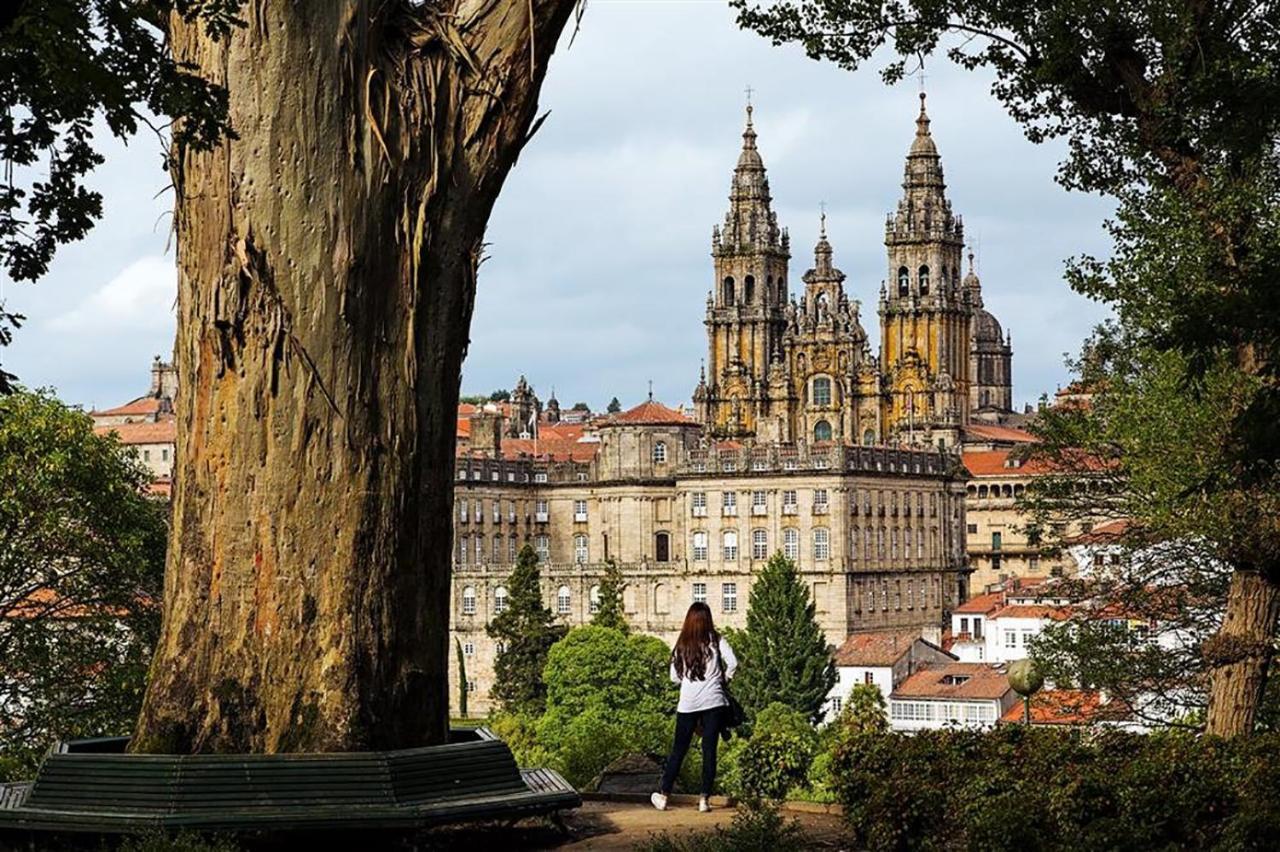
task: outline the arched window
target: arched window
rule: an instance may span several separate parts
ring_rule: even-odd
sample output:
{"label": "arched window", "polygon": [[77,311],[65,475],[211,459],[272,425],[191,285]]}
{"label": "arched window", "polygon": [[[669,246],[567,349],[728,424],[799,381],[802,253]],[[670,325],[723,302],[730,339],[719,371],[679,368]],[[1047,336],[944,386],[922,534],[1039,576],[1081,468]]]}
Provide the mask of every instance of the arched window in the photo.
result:
{"label": "arched window", "polygon": [[812,380],[811,401],[814,406],[830,406],[832,397],[832,388],[830,378],[824,377],[817,377]]}
{"label": "arched window", "polygon": [[723,532],[723,557],[725,561],[736,561],[738,557],[738,535],[736,531],[731,530]]}
{"label": "arched window", "polygon": [[899,269],[898,276],[898,296],[906,296],[909,292],[909,269],[904,266]]}
{"label": "arched window", "polygon": [[733,306],[735,302],[735,289],[734,280],[731,276],[725,278],[723,284],[722,299],[724,306]]}
{"label": "arched window", "polygon": [[508,591],[504,586],[498,586],[494,592],[494,614],[500,614],[506,611],[508,604]]}
{"label": "arched window", "polygon": [[927,265],[923,265],[919,268],[918,275],[919,291],[920,295],[928,295],[929,291],[929,270]]}
{"label": "arched window", "polygon": [[574,536],[574,555],[576,564],[585,564],[588,560],[588,537],[584,534],[578,534]]}
{"label": "arched window", "polygon": [[787,528],[783,530],[783,548],[784,554],[788,559],[795,560],[799,558],[799,531],[794,528]]}
{"label": "arched window", "polygon": [[694,561],[706,561],[708,556],[708,534],[704,531],[698,531],[693,533],[692,540],[692,557]]}
{"label": "arched window", "polygon": [[872,446],[875,442],[875,432],[869,428],[863,432],[863,444],[866,446]]}
{"label": "arched window", "polygon": [[468,586],[464,588],[462,595],[462,613],[465,615],[474,615],[476,611],[476,589],[472,586]]}
{"label": "arched window", "polygon": [[590,587],[589,596],[589,612],[594,615],[600,611],[600,589],[599,585],[594,585]]}
{"label": "arched window", "polygon": [[987,485],[980,485],[978,489],[978,495],[979,499],[986,499],[989,493],[989,489]]}
{"label": "arched window", "polygon": [[660,583],[654,585],[653,596],[653,602],[654,612],[658,614],[665,614],[669,612],[669,589],[667,585]]}
{"label": "arched window", "polygon": [[767,537],[767,531],[763,529],[756,529],[752,531],[752,559],[761,560],[768,558]]}
{"label": "arched window", "polygon": [[655,536],[655,558],[657,562],[664,563],[670,561],[670,535],[666,532],[658,532]]}
{"label": "arched window", "polygon": [[754,294],[755,280],[753,276],[747,275],[744,280],[744,304],[752,304],[754,301]]}
{"label": "arched window", "polygon": [[825,420],[821,420],[814,426],[814,442],[828,442],[832,440],[832,428],[829,422]]}
{"label": "arched window", "polygon": [[569,615],[571,608],[571,591],[568,586],[561,586],[558,591],[557,596],[557,613],[560,615]]}
{"label": "arched window", "polygon": [[667,460],[667,447],[664,441],[659,441],[654,444],[652,454],[653,462],[657,464],[664,464]]}
{"label": "arched window", "polygon": [[968,497],[972,498],[976,497],[977,491],[976,487],[972,485],[968,485],[966,490]]}
{"label": "arched window", "polygon": [[820,561],[827,560],[830,556],[830,534],[828,529],[824,528],[815,528],[813,531],[813,558]]}

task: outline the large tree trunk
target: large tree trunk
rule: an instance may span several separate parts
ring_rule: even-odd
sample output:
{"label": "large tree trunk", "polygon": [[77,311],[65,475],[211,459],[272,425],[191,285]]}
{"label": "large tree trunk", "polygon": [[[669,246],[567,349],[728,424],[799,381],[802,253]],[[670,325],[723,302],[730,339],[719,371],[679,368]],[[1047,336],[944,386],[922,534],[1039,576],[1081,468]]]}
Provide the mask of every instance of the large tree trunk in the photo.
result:
{"label": "large tree trunk", "polygon": [[1205,655],[1210,667],[1210,692],[1206,729],[1208,733],[1227,737],[1252,733],[1274,654],[1275,631],[1280,615],[1280,587],[1269,581],[1265,573],[1237,570],[1232,575],[1222,627],[1219,632],[1205,647]]}
{"label": "large tree trunk", "polygon": [[422,7],[392,0],[249,0],[242,12],[247,25],[218,43],[174,19],[175,56],[227,88],[236,138],[207,153],[186,152],[177,163],[179,462],[164,603],[164,624],[133,748],[142,751],[314,751],[400,747],[440,742],[446,734],[451,515],[455,412],[484,229],[498,191],[529,134],[547,61],[577,0],[429,0]]}

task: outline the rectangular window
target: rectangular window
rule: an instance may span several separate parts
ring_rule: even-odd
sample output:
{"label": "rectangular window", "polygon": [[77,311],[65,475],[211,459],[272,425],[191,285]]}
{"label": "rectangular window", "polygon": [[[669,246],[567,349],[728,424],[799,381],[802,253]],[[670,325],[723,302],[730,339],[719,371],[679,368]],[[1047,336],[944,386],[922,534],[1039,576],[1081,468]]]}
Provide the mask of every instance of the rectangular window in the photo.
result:
{"label": "rectangular window", "polygon": [[459,564],[466,564],[468,560],[468,540],[466,536],[460,536],[458,540],[458,558]]}
{"label": "rectangular window", "polygon": [[458,501],[458,518],[460,522],[467,522],[469,519],[468,502],[465,498]]}
{"label": "rectangular window", "polygon": [[816,489],[813,494],[813,510],[815,514],[823,514],[827,513],[829,507],[828,498],[828,491],[825,489]]}
{"label": "rectangular window", "polygon": [[548,501],[544,499],[538,499],[535,503],[535,521],[540,522],[547,522],[549,518],[548,505]]}
{"label": "rectangular window", "polygon": [[752,512],[753,515],[765,515],[767,512],[767,496],[765,491],[759,490],[752,492],[751,500]]}
{"label": "rectangular window", "polygon": [[575,562],[578,564],[585,564],[588,560],[588,537],[585,535],[576,535],[574,539]]}
{"label": "rectangular window", "polygon": [[724,613],[733,613],[737,611],[738,600],[737,591],[737,587],[735,582],[722,583],[722,608]]}
{"label": "rectangular window", "polygon": [[783,514],[795,514],[797,510],[797,492],[794,490],[784,490],[782,493],[782,508]]}
{"label": "rectangular window", "polygon": [[161,455],[162,461],[169,461],[169,450],[166,448],[162,448]]}
{"label": "rectangular window", "polygon": [[813,555],[815,560],[827,560],[830,555],[830,534],[828,529],[824,528],[816,528],[813,532]]}
{"label": "rectangular window", "polygon": [[474,655],[474,643],[470,642],[463,643],[463,651],[465,656],[470,656]]}
{"label": "rectangular window", "polygon": [[508,562],[515,562],[517,555],[517,537],[513,535],[508,538]]}
{"label": "rectangular window", "polygon": [[540,533],[535,539],[535,549],[539,562],[547,562],[549,559],[549,536]]}
{"label": "rectangular window", "polygon": [[500,472],[496,469],[491,470],[491,475],[490,477],[491,481],[496,482],[500,480]]}
{"label": "rectangular window", "polygon": [[839,715],[842,709],[842,697],[838,696],[833,696],[831,700],[831,710],[834,715]]}
{"label": "rectangular window", "polygon": [[705,582],[694,582],[692,585],[693,602],[698,603],[706,603],[707,588]]}
{"label": "rectangular window", "polygon": [[874,685],[874,681],[873,672],[868,671],[864,673],[864,684],[870,685]]}
{"label": "rectangular window", "polygon": [[721,468],[723,472],[736,472],[737,467],[736,464],[736,460],[731,458],[722,459]]}
{"label": "rectangular window", "polygon": [[1002,534],[998,530],[991,533],[991,547],[993,551],[997,551],[1001,550],[1002,540]]}
{"label": "rectangular window", "polygon": [[705,517],[707,514],[707,501],[705,492],[692,492],[691,497],[692,515],[696,517]]}
{"label": "rectangular window", "polygon": [[753,471],[760,472],[768,469],[768,462],[767,458],[761,457],[753,458],[751,467]]}
{"label": "rectangular window", "polygon": [[722,493],[722,514],[725,516],[737,516],[737,509],[736,492],[728,491]]}
{"label": "rectangular window", "polygon": [[1004,630],[1005,648],[1017,648],[1017,633],[1013,630]]}
{"label": "rectangular window", "polygon": [[539,471],[534,473],[534,482],[539,483],[546,483],[548,480],[548,474],[544,471]]}
{"label": "rectangular window", "polygon": [[976,534],[978,531],[978,524],[967,524],[967,534]]}
{"label": "rectangular window", "polygon": [[497,499],[494,499],[492,505],[493,510],[492,515],[493,523],[498,524],[501,520],[501,501]]}
{"label": "rectangular window", "polygon": [[708,533],[700,531],[693,534],[692,557],[694,561],[706,561],[708,556]]}
{"label": "rectangular window", "polygon": [[480,469],[476,469],[472,471],[472,479],[476,481],[480,480],[482,473]]}
{"label": "rectangular window", "polygon": [[575,522],[585,522],[587,519],[587,500],[574,500],[574,518]]}
{"label": "rectangular window", "polygon": [[474,505],[474,519],[477,524],[481,523],[483,520],[483,500],[477,499]]}

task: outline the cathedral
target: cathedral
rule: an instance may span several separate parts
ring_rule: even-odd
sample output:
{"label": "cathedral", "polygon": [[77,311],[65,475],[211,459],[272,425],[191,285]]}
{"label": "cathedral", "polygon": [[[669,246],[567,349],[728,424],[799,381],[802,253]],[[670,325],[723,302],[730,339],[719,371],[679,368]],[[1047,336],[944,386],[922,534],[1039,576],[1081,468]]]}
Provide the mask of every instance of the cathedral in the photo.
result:
{"label": "cathedral", "polygon": [[977,421],[1004,423],[1012,417],[1011,342],[994,316],[985,311],[971,253],[967,273],[962,276],[963,222],[952,210],[922,93],[915,135],[906,158],[902,197],[885,222],[886,276],[879,289],[880,347],[876,354],[860,321],[860,302],[845,291],[845,276],[835,265],[824,217],[812,267],[801,277],[805,289],[797,302],[789,289],[790,240],[773,211],[769,184],[748,105],[742,150],[733,175],[725,223],[713,229],[714,285],[707,301],[708,360],[692,398],[698,418],[713,437],[766,443],[959,445],[964,425]]}

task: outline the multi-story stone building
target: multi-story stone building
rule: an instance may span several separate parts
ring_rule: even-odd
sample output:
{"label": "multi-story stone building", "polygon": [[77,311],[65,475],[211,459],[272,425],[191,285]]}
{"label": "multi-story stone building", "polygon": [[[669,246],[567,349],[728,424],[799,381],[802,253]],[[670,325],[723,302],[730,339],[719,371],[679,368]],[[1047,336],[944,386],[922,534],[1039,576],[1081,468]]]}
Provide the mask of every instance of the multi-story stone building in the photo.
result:
{"label": "multi-story stone building", "polygon": [[710,604],[720,624],[743,627],[752,579],[769,557],[780,550],[795,561],[815,600],[819,622],[834,646],[858,630],[940,627],[948,611],[967,595],[963,531],[964,482],[955,455],[927,448],[751,444],[705,441],[701,424],[652,400],[586,429],[568,431],[542,426],[545,453],[525,453],[532,438],[478,448],[477,433],[500,434],[494,413],[471,418],[469,450],[459,457],[455,495],[454,633],[463,646],[471,689],[470,709],[486,710],[496,647],[484,631],[489,620],[506,606],[506,580],[519,548],[529,542],[542,560],[543,591],[549,608],[570,625],[590,621],[607,560],[614,560],[625,577],[624,610],[633,628],[673,642],[689,603],[701,600]]}

